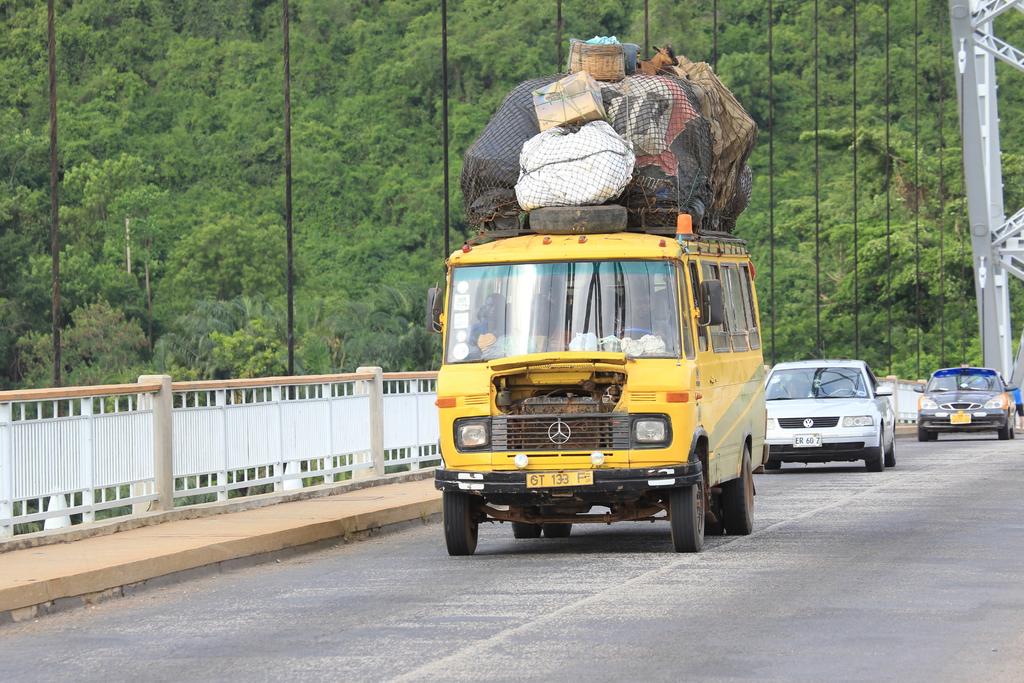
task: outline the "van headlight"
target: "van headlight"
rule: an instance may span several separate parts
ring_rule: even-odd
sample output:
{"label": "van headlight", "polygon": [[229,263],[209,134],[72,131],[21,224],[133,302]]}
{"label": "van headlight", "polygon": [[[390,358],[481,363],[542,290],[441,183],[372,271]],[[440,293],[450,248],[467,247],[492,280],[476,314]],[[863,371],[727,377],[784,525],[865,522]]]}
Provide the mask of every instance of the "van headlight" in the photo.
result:
{"label": "van headlight", "polygon": [[633,427],[633,437],[635,443],[646,445],[662,444],[667,442],[669,438],[669,430],[666,418],[652,417],[644,417],[635,420]]}
{"label": "van headlight", "polygon": [[460,450],[473,449],[477,449],[485,447],[489,444],[489,420],[474,420],[470,421],[461,421],[456,424],[455,432],[456,438],[456,445]]}
{"label": "van headlight", "polygon": [[860,427],[873,426],[874,421],[872,416],[848,416],[843,418],[842,427]]}

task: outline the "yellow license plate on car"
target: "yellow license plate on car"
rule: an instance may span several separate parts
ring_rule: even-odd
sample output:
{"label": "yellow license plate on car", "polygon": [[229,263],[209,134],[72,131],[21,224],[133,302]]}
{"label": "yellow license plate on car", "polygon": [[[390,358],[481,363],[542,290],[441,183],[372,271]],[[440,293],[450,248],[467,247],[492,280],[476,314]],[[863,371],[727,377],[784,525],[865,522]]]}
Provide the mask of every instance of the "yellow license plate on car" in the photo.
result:
{"label": "yellow license plate on car", "polygon": [[570,471],[568,472],[549,472],[527,473],[526,478],[527,488],[541,488],[575,486],[585,486],[593,484],[593,471]]}
{"label": "yellow license plate on car", "polygon": [[970,424],[972,420],[972,416],[968,413],[962,412],[953,413],[950,417],[950,424]]}

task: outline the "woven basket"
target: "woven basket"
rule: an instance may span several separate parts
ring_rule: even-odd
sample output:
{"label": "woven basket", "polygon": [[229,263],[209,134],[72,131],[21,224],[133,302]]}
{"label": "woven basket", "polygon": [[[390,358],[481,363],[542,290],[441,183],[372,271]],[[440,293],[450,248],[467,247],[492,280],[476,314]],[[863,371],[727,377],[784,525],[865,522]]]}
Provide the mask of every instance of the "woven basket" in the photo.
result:
{"label": "woven basket", "polygon": [[599,45],[589,44],[576,40],[570,42],[569,69],[571,73],[586,71],[595,79],[605,81],[619,81],[625,78],[625,59],[623,45]]}

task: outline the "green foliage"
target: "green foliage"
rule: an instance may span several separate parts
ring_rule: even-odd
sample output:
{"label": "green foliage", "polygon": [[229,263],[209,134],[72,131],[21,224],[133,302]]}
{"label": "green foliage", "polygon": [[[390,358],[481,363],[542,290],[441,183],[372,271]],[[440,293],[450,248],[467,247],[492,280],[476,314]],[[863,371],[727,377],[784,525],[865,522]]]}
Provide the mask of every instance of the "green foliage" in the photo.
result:
{"label": "green foliage", "polygon": [[255,319],[244,329],[237,330],[229,335],[219,332],[213,332],[210,337],[213,344],[212,356],[218,370],[223,369],[231,376],[245,378],[276,376],[284,374],[287,368],[287,349],[283,347],[277,336],[267,323],[261,319]]}
{"label": "green foliage", "polygon": [[[81,385],[134,382],[144,369],[143,353],[146,347],[146,339],[138,322],[126,320],[122,311],[113,308],[103,300],[72,312],[70,325],[62,331],[61,363],[69,385]],[[18,341],[18,349],[23,375],[30,386],[43,386],[48,384],[52,376],[53,350],[53,339],[51,335],[30,331]]]}
{"label": "green foliage", "polygon": [[[67,0],[56,3],[60,141],[61,285],[69,382],[126,380],[141,369],[161,369],[183,378],[242,376],[282,372],[286,362],[286,327],[280,3],[265,0]],[[711,0],[694,3],[650,2],[651,45],[670,43],[690,58],[710,60],[717,37],[719,74],[758,121],[754,199],[737,229],[754,251],[768,359],[862,355],[880,372],[924,373],[937,364],[979,360],[969,244],[964,227],[954,65],[945,0],[921,0],[916,121],[912,3],[892,3],[890,155],[885,142],[886,63],[883,0],[858,0],[857,141],[852,126],[851,1],[821,5],[818,132],[815,136],[812,2],[774,3],[774,119],[769,119],[766,4],[761,0],[718,2],[718,34],[713,36]],[[340,3],[329,0],[292,0],[292,67],[297,369],[304,372],[346,371],[374,363],[391,370],[437,367],[440,345],[422,327],[424,293],[443,273],[439,4],[431,0]],[[49,188],[45,2],[0,1],[0,387],[48,384],[50,313]],[[468,235],[456,186],[463,153],[516,82],[557,70],[553,2],[463,0],[449,4],[453,245]],[[565,36],[613,35],[643,43],[643,3],[639,0],[564,0]],[[1000,66],[1003,165],[1008,212],[1024,203],[1024,92],[1017,74]],[[92,348],[91,320],[121,331],[116,353]],[[1024,38],[1024,17],[1010,12],[999,19],[1000,37],[1019,44]],[[856,243],[854,239],[852,147],[858,147]],[[770,205],[768,141],[774,142],[774,204]],[[819,204],[815,205],[814,139],[819,142]],[[1024,319],[1020,287],[1014,282],[1014,320]],[[887,220],[886,172],[892,177]]]}

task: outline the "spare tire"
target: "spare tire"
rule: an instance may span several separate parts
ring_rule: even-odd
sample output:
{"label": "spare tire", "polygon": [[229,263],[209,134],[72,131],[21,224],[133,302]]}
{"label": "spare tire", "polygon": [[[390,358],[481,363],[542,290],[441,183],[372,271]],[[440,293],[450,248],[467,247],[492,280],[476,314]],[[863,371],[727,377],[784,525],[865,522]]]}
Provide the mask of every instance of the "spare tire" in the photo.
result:
{"label": "spare tire", "polygon": [[529,214],[529,224],[532,231],[542,234],[595,234],[620,232],[626,230],[627,220],[627,212],[625,207],[620,205],[601,205],[595,206],[547,207],[532,210]]}

